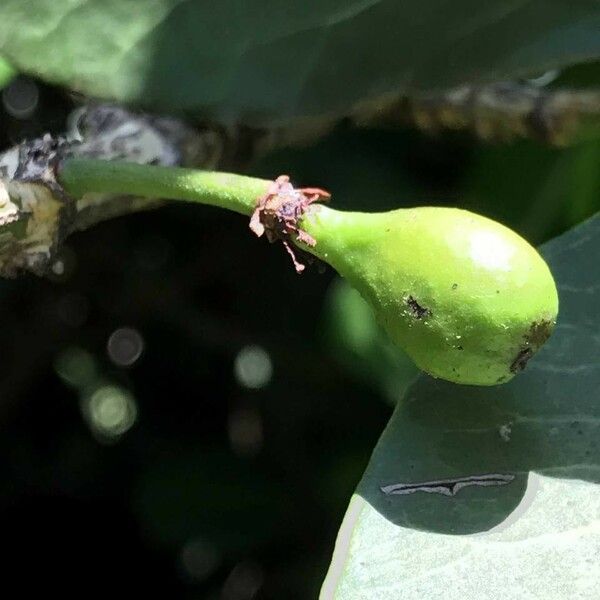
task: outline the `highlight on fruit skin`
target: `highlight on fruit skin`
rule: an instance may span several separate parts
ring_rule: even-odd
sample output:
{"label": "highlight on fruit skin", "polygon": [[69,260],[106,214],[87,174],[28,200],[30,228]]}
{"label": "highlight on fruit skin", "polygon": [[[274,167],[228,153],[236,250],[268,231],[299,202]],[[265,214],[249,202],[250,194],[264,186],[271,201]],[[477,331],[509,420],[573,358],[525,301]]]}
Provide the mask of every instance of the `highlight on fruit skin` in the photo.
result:
{"label": "highlight on fruit skin", "polygon": [[547,264],[529,243],[510,229],[488,218],[460,209],[436,207],[423,207],[379,213],[340,212],[321,205],[310,207],[300,225],[316,242],[315,247],[300,246],[331,265],[357,289],[373,308],[379,322],[395,342],[403,348],[421,369],[435,377],[462,384],[491,385],[507,382],[522,370],[551,334],[558,314],[558,296],[555,283]]}

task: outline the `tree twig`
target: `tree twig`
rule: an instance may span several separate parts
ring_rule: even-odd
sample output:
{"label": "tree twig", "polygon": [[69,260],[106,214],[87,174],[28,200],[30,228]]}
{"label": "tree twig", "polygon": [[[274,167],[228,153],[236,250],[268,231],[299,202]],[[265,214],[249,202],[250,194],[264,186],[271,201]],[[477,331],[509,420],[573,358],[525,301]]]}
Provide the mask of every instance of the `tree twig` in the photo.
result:
{"label": "tree twig", "polygon": [[388,125],[414,125],[427,132],[436,133],[446,130],[469,130],[484,141],[505,142],[520,138],[531,138],[553,146],[565,146],[600,134],[600,90],[550,89],[523,82],[499,82],[482,86],[465,85],[448,90],[418,94],[402,98],[385,97],[374,103],[367,103],[356,110],[353,119],[357,126]]}
{"label": "tree twig", "polygon": [[124,187],[117,193],[105,193],[101,188],[89,193],[59,195],[49,179],[59,159],[68,155],[74,158],[108,161],[116,160],[145,165],[215,167],[221,159],[223,145],[219,133],[209,129],[199,131],[176,119],[134,113],[113,105],[92,105],[76,110],[71,116],[68,130],[64,138],[53,138],[49,136],[21,144],[0,155],[0,276],[13,276],[22,269],[43,275],[51,265],[56,247],[69,233],[89,227],[101,221],[120,215],[156,207],[165,201],[159,193],[143,198],[124,192]]}

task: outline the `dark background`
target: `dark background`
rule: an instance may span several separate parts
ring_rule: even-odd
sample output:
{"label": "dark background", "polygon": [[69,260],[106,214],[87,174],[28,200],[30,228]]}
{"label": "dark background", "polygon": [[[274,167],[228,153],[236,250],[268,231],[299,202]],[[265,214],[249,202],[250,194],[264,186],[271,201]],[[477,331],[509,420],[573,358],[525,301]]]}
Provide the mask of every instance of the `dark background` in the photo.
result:
{"label": "dark background", "polygon": [[[330,268],[321,275],[315,267],[298,277],[283,249],[252,237],[242,217],[209,207],[177,204],[155,211],[116,219],[69,238],[52,276],[44,280],[30,275],[0,282],[0,528],[3,551],[3,586],[86,597],[98,593],[155,593],[172,598],[243,600],[253,598],[315,599],[328,565],[336,534],[348,502],[391,411],[413,371],[407,366],[388,379],[376,352],[383,340],[370,341],[372,353],[351,345],[360,307],[343,295]],[[336,207],[375,210],[430,203],[462,206],[502,220],[538,244],[594,212],[598,195],[597,142],[554,151],[531,142],[486,147],[465,133],[432,138],[413,130],[353,130],[342,122],[331,135],[309,148],[282,150],[253,164],[251,172],[271,178],[287,172],[298,185],[320,186],[333,192]],[[74,103],[68,94],[36,83],[32,109],[18,112],[5,90],[0,118],[0,149],[46,131],[61,132]]]}

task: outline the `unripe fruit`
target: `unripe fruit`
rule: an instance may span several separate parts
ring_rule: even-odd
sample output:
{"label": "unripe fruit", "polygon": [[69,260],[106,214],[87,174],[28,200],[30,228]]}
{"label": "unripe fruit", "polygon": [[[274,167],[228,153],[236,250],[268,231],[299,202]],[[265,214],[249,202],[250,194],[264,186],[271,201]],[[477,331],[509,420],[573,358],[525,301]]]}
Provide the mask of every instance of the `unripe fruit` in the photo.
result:
{"label": "unripe fruit", "polygon": [[314,247],[303,247],[331,265],[355,287],[372,306],[381,325],[398,344],[402,346],[420,368],[433,376],[462,384],[491,385],[506,382],[519,372],[550,335],[555,324],[558,310],[558,297],[555,283],[547,265],[534,248],[512,230],[492,220],[467,211],[450,208],[422,207],[374,214],[336,211],[321,205],[312,205],[301,221],[301,228],[317,241]]}

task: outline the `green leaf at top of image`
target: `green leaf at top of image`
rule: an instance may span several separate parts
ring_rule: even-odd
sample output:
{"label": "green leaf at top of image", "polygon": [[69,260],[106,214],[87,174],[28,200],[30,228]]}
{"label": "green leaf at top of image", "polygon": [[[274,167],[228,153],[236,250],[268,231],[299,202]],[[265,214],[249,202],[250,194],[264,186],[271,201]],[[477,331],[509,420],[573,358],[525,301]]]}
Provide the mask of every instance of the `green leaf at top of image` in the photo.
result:
{"label": "green leaf at top of image", "polygon": [[5,0],[0,4],[0,51],[25,72],[96,97],[146,105],[155,109],[192,111],[219,120],[235,119],[262,124],[301,115],[341,113],[358,101],[390,93],[436,88],[467,82],[487,81],[533,75],[548,69],[556,69],[600,57],[600,4],[593,0],[457,0],[445,3],[439,0],[310,0],[225,0],[218,2],[167,0],[65,0],[60,2]]}
{"label": "green leaf at top of image", "polygon": [[529,364],[527,370],[506,385],[489,388],[458,386],[422,376],[399,404],[378,445],[351,502],[337,540],[333,561],[320,598],[342,600],[385,600],[435,598],[454,600],[469,598],[520,599],[595,599],[600,585],[600,572],[595,567],[600,549],[600,436],[600,264],[600,216],[595,217],[542,247],[542,252],[556,276],[560,294],[561,310],[556,331],[546,347]]}
{"label": "green leaf at top of image", "polygon": [[12,66],[4,58],[0,56],[0,90],[7,86],[13,79],[16,75],[16,72]]}

